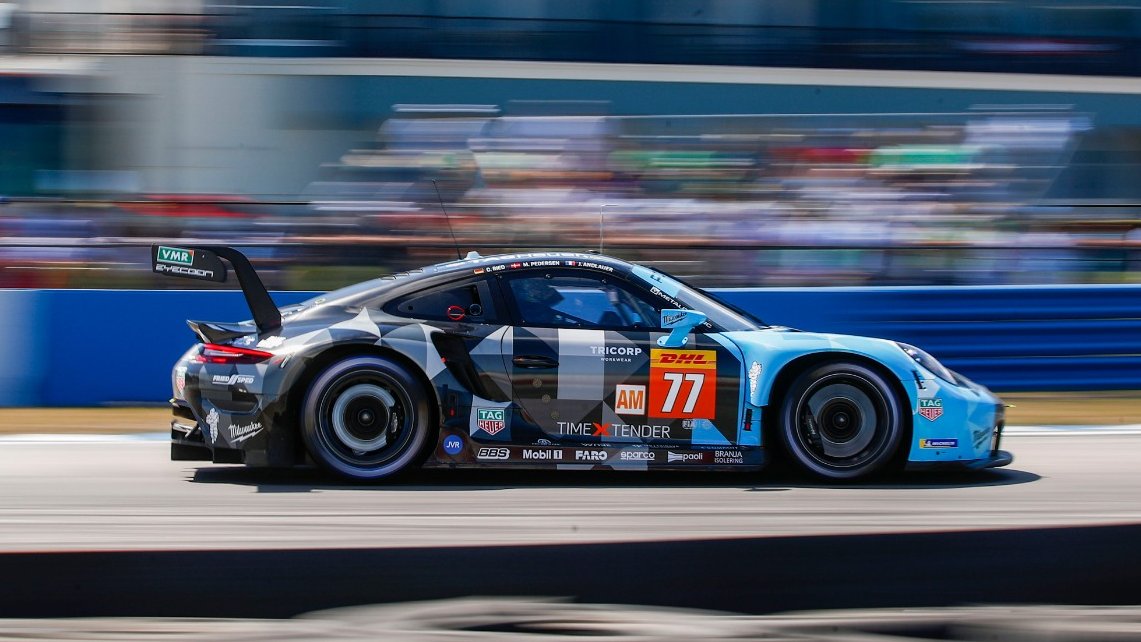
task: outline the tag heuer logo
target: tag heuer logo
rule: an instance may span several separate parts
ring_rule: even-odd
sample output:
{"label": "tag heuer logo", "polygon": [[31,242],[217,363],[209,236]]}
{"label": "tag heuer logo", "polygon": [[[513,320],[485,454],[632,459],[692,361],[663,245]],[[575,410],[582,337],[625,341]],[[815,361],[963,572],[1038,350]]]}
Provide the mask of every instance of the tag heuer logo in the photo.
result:
{"label": "tag heuer logo", "polygon": [[491,436],[501,431],[505,428],[504,409],[487,409],[479,408],[477,411],[477,428],[485,432]]}
{"label": "tag heuer logo", "polygon": [[157,260],[160,262],[189,266],[193,264],[193,251],[185,249],[162,246],[159,246]]}
{"label": "tag heuer logo", "polygon": [[930,421],[934,421],[943,415],[943,405],[941,399],[936,398],[934,399],[919,399],[919,414]]}

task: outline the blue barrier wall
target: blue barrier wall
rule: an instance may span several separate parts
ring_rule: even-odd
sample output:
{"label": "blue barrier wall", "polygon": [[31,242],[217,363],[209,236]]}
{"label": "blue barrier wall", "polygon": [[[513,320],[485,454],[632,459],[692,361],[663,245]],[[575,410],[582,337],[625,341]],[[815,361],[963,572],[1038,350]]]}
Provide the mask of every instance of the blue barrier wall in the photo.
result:
{"label": "blue barrier wall", "polygon": [[[953,369],[998,391],[1141,389],[1141,286],[736,289],[713,292],[771,323],[809,330],[869,335],[906,341],[925,348]],[[0,352],[0,406],[88,406],[118,403],[161,403],[169,397],[171,364],[195,341],[184,319],[239,320],[250,316],[239,291],[174,291],[0,290],[0,329],[8,339]],[[275,292],[279,306],[314,296],[312,292]]]}
{"label": "blue barrier wall", "polygon": [[997,391],[1036,391],[1141,389],[1141,286],[1094,286],[1029,286],[749,289],[716,291],[726,300],[758,315],[767,322],[809,330],[855,334],[894,339],[922,347],[951,368]]}

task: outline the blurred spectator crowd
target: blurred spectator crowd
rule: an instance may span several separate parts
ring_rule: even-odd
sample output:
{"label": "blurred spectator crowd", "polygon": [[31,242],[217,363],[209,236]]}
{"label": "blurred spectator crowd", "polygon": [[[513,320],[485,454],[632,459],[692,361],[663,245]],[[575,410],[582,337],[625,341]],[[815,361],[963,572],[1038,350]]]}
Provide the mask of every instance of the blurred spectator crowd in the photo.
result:
{"label": "blurred spectator crowd", "polygon": [[492,105],[396,105],[375,136],[321,168],[321,177],[294,198],[270,200],[231,195],[122,193],[91,198],[12,198],[0,204],[0,287],[171,287],[148,273],[149,242],[220,242],[245,248],[274,289],[321,289],[453,257],[458,249],[490,252],[537,248],[594,249],[656,266],[706,286],[849,285],[1129,282],[1141,280],[1141,219],[1136,204],[1073,198],[1063,187],[1082,181],[1082,143],[1092,132],[1089,118],[1063,109],[983,110],[971,113],[875,116],[719,116],[619,117],[600,114],[598,104],[542,104],[547,115],[514,115]]}

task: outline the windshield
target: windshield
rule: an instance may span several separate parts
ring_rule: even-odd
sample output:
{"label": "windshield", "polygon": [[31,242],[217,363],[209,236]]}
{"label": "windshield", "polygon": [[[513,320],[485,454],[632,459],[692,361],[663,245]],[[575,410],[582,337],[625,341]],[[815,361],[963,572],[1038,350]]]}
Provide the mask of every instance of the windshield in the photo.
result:
{"label": "windshield", "polygon": [[755,330],[766,326],[761,320],[729,304],[722,302],[700,289],[689,285],[680,280],[644,266],[634,265],[631,271],[632,275],[650,288],[652,293],[667,300],[681,308],[697,310],[706,314],[710,323],[723,331]]}

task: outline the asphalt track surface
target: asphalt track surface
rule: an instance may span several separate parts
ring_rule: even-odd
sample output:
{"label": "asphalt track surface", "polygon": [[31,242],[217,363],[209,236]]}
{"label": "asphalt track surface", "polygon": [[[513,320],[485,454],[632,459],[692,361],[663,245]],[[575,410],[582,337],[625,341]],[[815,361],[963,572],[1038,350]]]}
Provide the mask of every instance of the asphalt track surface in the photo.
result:
{"label": "asphalt track surface", "polygon": [[387,484],[344,484],[312,471],[269,471],[168,460],[164,441],[54,442],[36,439],[0,441],[0,568],[0,617],[125,616],[287,617],[324,608],[484,595],[560,596],[591,603],[642,604],[759,613],[799,610],[1020,603],[1141,604],[1141,433],[1077,430],[1067,434],[1011,434],[1003,442],[1017,459],[1006,469],[951,474],[910,473],[861,484],[821,484],[784,470],[750,474],[431,471]]}

